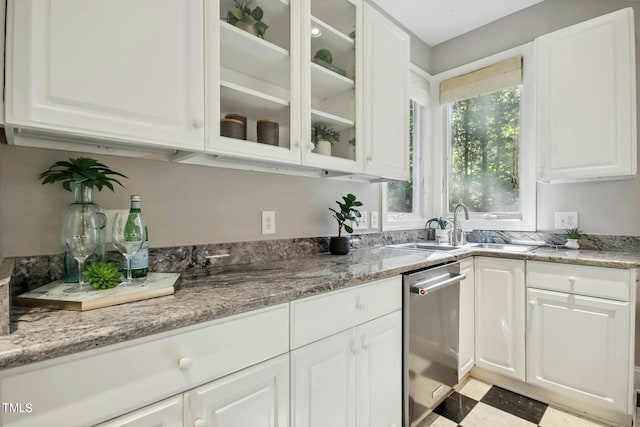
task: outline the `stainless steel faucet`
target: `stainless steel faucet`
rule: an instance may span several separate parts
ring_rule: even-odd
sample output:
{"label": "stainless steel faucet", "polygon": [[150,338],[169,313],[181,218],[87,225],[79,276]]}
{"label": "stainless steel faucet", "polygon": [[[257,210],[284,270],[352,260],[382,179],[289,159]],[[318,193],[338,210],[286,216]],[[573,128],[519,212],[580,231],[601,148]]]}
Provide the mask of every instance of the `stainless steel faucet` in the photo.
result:
{"label": "stainless steel faucet", "polygon": [[460,204],[456,205],[453,211],[453,229],[451,233],[451,245],[456,246],[466,244],[465,239],[464,230],[458,226],[457,216],[457,212],[459,208],[463,208],[465,216],[465,220],[469,220],[469,213],[468,209],[465,205],[460,203]]}

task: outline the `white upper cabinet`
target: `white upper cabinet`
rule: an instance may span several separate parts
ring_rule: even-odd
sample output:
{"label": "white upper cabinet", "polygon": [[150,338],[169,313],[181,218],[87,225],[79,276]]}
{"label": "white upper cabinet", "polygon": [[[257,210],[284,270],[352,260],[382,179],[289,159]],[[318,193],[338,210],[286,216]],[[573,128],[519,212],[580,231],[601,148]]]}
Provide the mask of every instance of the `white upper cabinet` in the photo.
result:
{"label": "white upper cabinet", "polygon": [[204,141],[203,4],[201,0],[113,0],[106,2],[87,2],[83,0],[9,0],[7,20],[6,121],[8,127],[76,137],[113,141],[117,143],[196,150],[202,150]]}
{"label": "white upper cabinet", "polygon": [[[269,27],[261,36],[243,28],[244,22],[227,19],[230,11],[238,8],[233,0],[206,1],[206,48],[207,124],[206,152],[253,160],[300,164],[299,126],[300,102],[299,98],[300,70],[299,48],[300,40],[300,0],[262,0],[249,5],[255,16],[258,7],[263,11],[261,21]],[[244,129],[238,134],[226,128],[240,126]],[[242,124],[228,120],[239,120]]]}
{"label": "white upper cabinet", "polygon": [[408,91],[410,56],[410,37],[369,4],[364,7],[364,26],[365,30],[364,45],[364,82],[365,149],[364,174],[400,180],[409,180],[409,102]]}
{"label": "white upper cabinet", "polygon": [[362,0],[303,0],[302,29],[302,127],[301,131],[302,161],[304,165],[335,171],[350,173],[362,173]]}
{"label": "white upper cabinet", "polygon": [[620,179],[635,176],[637,158],[636,117],[635,56],[633,8],[627,8],[540,37],[535,40],[537,69],[536,74],[537,84],[537,139],[539,147],[539,179],[545,181],[583,181],[603,179]]}

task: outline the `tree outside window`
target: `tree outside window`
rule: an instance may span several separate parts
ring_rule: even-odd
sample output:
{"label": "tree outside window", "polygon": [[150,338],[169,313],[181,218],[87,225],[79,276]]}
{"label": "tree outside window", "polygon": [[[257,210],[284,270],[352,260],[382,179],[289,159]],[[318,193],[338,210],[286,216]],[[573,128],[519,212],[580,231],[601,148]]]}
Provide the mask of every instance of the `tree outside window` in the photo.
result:
{"label": "tree outside window", "polygon": [[409,140],[410,146],[409,150],[410,162],[410,175],[408,181],[403,181],[389,182],[387,185],[387,210],[391,213],[413,213],[415,204],[414,187],[414,183],[416,180],[414,168],[414,160],[417,160],[416,141],[415,122],[417,111],[420,107],[413,101],[410,101]]}
{"label": "tree outside window", "polygon": [[449,213],[457,203],[464,203],[472,212],[516,214],[520,211],[519,157],[520,125],[520,85],[472,98],[454,102],[450,105],[450,147],[451,153],[449,191]]}

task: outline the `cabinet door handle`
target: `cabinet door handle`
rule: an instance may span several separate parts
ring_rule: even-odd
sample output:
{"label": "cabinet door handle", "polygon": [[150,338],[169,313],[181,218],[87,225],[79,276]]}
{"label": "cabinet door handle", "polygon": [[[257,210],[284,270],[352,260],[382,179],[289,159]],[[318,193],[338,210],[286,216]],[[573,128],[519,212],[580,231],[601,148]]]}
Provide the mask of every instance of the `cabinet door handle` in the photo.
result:
{"label": "cabinet door handle", "polygon": [[351,340],[350,347],[350,349],[351,353],[356,354],[358,351],[354,340]]}
{"label": "cabinet door handle", "polygon": [[193,122],[193,127],[198,129],[202,128],[204,124],[202,119],[195,119]]}
{"label": "cabinet door handle", "polygon": [[186,371],[190,370],[193,364],[193,360],[191,358],[187,357],[183,357],[178,360],[178,365],[180,370],[185,371]]}
{"label": "cabinet door handle", "polygon": [[193,423],[194,427],[206,427],[207,424],[205,420],[200,418],[196,418]]}
{"label": "cabinet door handle", "polygon": [[365,305],[361,303],[356,303],[356,310],[360,311],[364,311],[365,309]]}

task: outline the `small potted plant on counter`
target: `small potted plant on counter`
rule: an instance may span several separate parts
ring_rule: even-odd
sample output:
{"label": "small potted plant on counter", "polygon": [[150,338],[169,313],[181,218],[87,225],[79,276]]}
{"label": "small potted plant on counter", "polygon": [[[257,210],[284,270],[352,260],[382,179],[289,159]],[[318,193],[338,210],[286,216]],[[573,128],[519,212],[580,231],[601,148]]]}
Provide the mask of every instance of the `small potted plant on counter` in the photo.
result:
{"label": "small potted plant on counter", "polygon": [[338,237],[330,237],[330,252],[334,255],[343,255],[348,254],[350,247],[349,237],[342,236],[342,228],[348,233],[353,233],[353,228],[345,222],[349,221],[358,224],[361,216],[360,212],[356,207],[362,206],[362,202],[356,200],[356,196],[352,194],[348,194],[342,197],[343,201],[344,202],[336,201],[340,209],[339,211],[332,208],[328,209],[333,212],[333,216],[338,223]]}
{"label": "small potted plant on counter", "polygon": [[578,240],[580,236],[580,231],[577,227],[575,228],[567,229],[565,230],[567,234],[567,242],[565,245],[566,248],[574,249],[578,249],[579,245]]}
{"label": "small potted plant on counter", "polygon": [[320,123],[312,123],[312,141],[314,145],[314,152],[320,154],[331,156],[331,151],[332,144],[339,142],[340,136],[336,130],[327,126],[327,125]]}
{"label": "small potted plant on counter", "polygon": [[245,1],[234,0],[235,8],[228,10],[227,17],[227,22],[249,33],[264,39],[264,35],[269,26],[261,21],[264,14],[263,10],[257,6],[251,10],[250,6],[253,2],[253,0]]}
{"label": "small potted plant on counter", "polygon": [[445,243],[449,241],[448,236],[448,231],[445,230],[449,224],[448,220],[442,217],[435,217],[429,220],[428,220],[426,224],[427,228],[429,228],[431,223],[437,223],[437,228],[435,229],[435,233],[434,237],[437,243]]}

